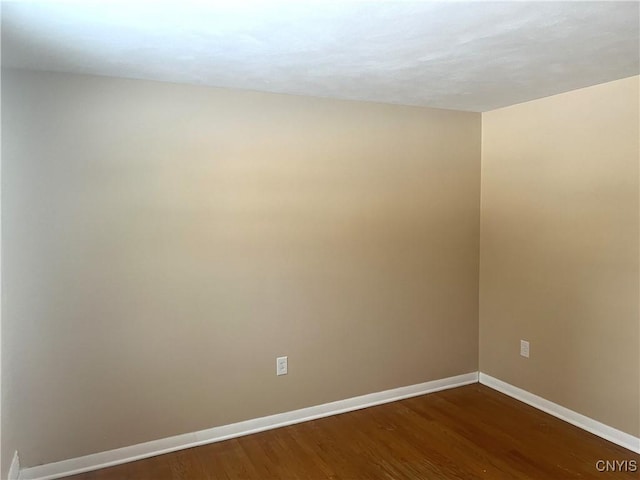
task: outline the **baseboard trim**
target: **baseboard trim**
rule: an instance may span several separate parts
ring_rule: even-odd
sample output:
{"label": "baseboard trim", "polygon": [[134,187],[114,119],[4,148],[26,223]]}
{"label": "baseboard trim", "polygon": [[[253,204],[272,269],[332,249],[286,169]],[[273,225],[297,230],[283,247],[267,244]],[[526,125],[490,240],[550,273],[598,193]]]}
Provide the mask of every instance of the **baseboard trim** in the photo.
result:
{"label": "baseboard trim", "polygon": [[8,471],[8,480],[19,480],[20,468],[18,451],[15,451],[10,467]]}
{"label": "baseboard trim", "polygon": [[50,480],[142,459],[162,454],[229,439],[263,431],[365,408],[438,391],[453,388],[478,382],[478,372],[465,374],[365,395],[283,413],[157,440],[131,446],[48,464],[23,469],[20,473],[20,480]]}
{"label": "baseboard trim", "polygon": [[640,453],[640,438],[631,435],[602,423],[550,401],[500,380],[484,373],[479,373],[479,382],[482,384],[556,417],[593,434],[630,450],[636,453]]}

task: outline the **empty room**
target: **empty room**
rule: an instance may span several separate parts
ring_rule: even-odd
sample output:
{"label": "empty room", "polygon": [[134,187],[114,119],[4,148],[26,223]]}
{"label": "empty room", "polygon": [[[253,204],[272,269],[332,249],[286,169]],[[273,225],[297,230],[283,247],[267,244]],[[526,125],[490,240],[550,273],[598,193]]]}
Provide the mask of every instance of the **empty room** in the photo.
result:
{"label": "empty room", "polygon": [[1,393],[0,480],[87,480],[634,479],[640,478],[640,2],[328,1],[1,1]]}

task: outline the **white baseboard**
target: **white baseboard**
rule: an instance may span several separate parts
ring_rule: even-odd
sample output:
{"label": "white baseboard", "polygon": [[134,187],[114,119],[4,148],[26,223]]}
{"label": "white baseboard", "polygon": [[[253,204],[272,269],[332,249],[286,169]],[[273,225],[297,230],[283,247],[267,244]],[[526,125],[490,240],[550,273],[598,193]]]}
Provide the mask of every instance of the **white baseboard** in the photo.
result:
{"label": "white baseboard", "polygon": [[640,453],[640,438],[631,435],[590,418],[524,390],[483,373],[479,373],[479,380],[480,383],[516,399],[589,432],[632,451],[636,453]]}
{"label": "white baseboard", "polygon": [[16,451],[15,451],[8,473],[8,480],[17,480],[19,479],[20,469],[18,452]]}
{"label": "white baseboard", "polygon": [[71,475],[99,469],[171,452],[294,424],[378,405],[438,391],[478,382],[478,372],[470,373],[423,383],[365,395],[315,406],[195,432],[175,436],[53,463],[23,469],[20,473],[20,480],[51,480]]}

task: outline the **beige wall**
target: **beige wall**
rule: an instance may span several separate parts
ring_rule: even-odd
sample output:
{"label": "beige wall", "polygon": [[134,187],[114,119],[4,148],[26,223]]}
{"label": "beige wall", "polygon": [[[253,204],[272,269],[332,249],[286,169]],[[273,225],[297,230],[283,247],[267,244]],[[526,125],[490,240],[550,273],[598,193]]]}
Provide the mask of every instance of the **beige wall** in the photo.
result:
{"label": "beige wall", "polygon": [[[639,250],[639,143],[638,76],[484,113],[482,117],[482,163],[480,313],[480,369],[486,373],[635,436],[640,434]],[[519,356],[519,339],[531,341],[531,355],[528,360]]]}
{"label": "beige wall", "polygon": [[[11,393],[3,405],[10,413],[2,425],[12,432],[24,466],[32,466],[237,421],[478,370],[477,308],[479,237],[480,114],[255,93],[73,75],[9,72],[3,79],[3,258],[4,262],[3,345],[3,385]],[[289,376],[275,377],[275,356],[289,355]]]}

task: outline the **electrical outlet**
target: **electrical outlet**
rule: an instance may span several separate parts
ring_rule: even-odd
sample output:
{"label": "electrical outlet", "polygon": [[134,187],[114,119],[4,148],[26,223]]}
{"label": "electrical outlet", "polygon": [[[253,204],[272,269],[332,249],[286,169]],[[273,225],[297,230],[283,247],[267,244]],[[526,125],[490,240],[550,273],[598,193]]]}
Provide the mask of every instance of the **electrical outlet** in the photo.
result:
{"label": "electrical outlet", "polygon": [[530,345],[528,341],[522,340],[520,342],[520,355],[526,358],[529,358],[530,352]]}
{"label": "electrical outlet", "polygon": [[276,374],[277,376],[286,375],[288,372],[288,359],[287,355],[282,357],[277,357],[276,362]]}

